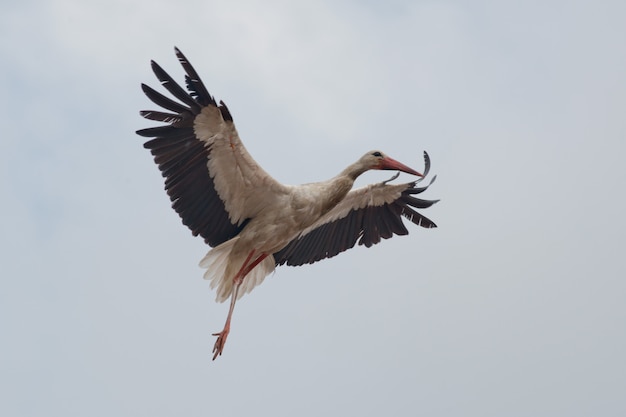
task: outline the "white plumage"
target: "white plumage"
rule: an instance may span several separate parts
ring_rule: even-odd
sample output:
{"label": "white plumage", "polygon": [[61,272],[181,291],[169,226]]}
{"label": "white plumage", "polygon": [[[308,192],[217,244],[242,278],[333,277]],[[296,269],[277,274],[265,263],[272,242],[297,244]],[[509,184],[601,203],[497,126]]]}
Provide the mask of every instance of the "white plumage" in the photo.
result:
{"label": "white plumage", "polygon": [[[235,237],[227,241],[210,250],[200,262],[200,267],[205,268],[204,280],[205,279],[210,281],[210,288],[216,290],[216,302],[224,302],[231,296],[233,287],[233,279],[234,275],[242,266],[244,259],[235,259],[231,257],[231,250],[239,238]],[[250,292],[258,285],[262,283],[266,276],[275,271],[275,264],[273,256],[268,256],[258,265],[247,274],[240,287],[237,299],[239,299],[245,294]]]}

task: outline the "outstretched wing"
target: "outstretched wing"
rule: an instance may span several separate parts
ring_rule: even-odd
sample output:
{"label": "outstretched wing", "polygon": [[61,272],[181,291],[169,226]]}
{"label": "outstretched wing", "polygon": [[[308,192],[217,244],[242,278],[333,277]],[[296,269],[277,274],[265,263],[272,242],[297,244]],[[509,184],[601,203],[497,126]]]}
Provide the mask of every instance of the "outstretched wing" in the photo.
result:
{"label": "outstretched wing", "polygon": [[[436,227],[435,223],[413,209],[428,208],[439,200],[423,200],[413,196],[423,192],[431,185],[416,187],[417,182],[403,184],[389,185],[386,181],[351,191],[344,200],[282,249],[273,255],[278,266],[284,264],[295,266],[313,263],[323,259],[332,257],[353,247],[357,243],[369,247],[395,235],[406,235],[408,232],[402,220],[403,216],[414,224],[427,228]],[[427,161],[426,175],[428,168],[428,156],[424,154]],[[431,184],[437,177],[433,177]]]}
{"label": "outstretched wing", "polygon": [[194,235],[201,235],[210,246],[215,246],[237,235],[249,220],[255,216],[261,204],[259,198],[267,198],[272,193],[285,193],[285,187],[276,181],[256,163],[246,150],[239,137],[229,110],[223,102],[216,103],[189,62],[179,50],[175,48],[176,55],[186,73],[186,91],[155,62],[151,62],[153,71],[162,84],[178,101],[172,100],[142,83],[142,88],[147,97],[166,111],[141,111],[141,115],[148,119],[168,123],[164,126],[146,128],[136,132],[141,136],[155,138],[145,143],[144,147],[150,150],[165,180],[165,188],[172,202],[172,206]]}

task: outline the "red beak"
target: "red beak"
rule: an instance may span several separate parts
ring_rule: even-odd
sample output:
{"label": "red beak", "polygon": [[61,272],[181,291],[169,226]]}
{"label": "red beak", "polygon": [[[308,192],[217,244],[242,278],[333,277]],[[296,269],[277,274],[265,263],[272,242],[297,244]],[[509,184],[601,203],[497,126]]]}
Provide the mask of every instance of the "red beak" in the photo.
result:
{"label": "red beak", "polygon": [[409,167],[389,157],[384,157],[386,158],[382,159],[378,168],[382,170],[398,170],[403,172],[421,177],[425,176],[424,175]]}

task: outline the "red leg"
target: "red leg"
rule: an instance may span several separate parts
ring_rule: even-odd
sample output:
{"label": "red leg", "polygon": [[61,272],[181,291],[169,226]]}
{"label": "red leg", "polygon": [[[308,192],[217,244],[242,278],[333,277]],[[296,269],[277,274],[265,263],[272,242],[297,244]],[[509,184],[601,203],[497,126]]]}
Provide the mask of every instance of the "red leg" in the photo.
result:
{"label": "red leg", "polygon": [[230,324],[238,294],[239,289],[246,275],[255,267],[269,255],[265,254],[262,254],[252,262],[250,262],[255,252],[256,251],[252,250],[235,276],[233,280],[233,290],[231,296],[230,306],[229,311],[224,328],[221,332],[212,334],[218,337],[215,343],[213,351],[214,355],[212,360],[215,360],[217,356],[222,354],[223,349],[230,330]]}

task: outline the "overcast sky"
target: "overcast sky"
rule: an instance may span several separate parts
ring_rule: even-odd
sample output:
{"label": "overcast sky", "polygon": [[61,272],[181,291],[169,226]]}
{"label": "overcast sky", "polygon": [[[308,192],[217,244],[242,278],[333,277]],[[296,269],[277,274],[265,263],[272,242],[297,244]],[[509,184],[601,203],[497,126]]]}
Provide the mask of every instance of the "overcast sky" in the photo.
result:
{"label": "overcast sky", "polygon": [[[252,415],[299,416],[342,415],[367,416],[626,416],[626,243],[626,171],[626,4],[622,1],[461,2],[373,1],[105,1],[54,0],[5,2],[0,13],[0,191],[2,200],[0,222],[0,416],[211,416]],[[310,267],[283,267],[238,303],[224,356],[211,363],[212,333],[222,329],[228,305],[217,303],[197,264],[209,248],[186,229],[170,206],[159,171],[134,131],[154,124],[139,117],[138,110],[155,108],[139,90],[141,81],[159,87],[148,63],[153,58],[180,81],[183,75],[172,49],[176,45],[187,55],[213,94],[227,103],[251,155],[280,181],[294,184],[330,178],[370,149],[380,149],[417,170],[423,169],[422,150],[428,150],[437,180],[424,196],[442,201],[424,212],[440,226],[429,231],[409,225],[410,233],[367,249],[360,247]],[[390,172],[364,174],[359,184],[387,179]]]}

